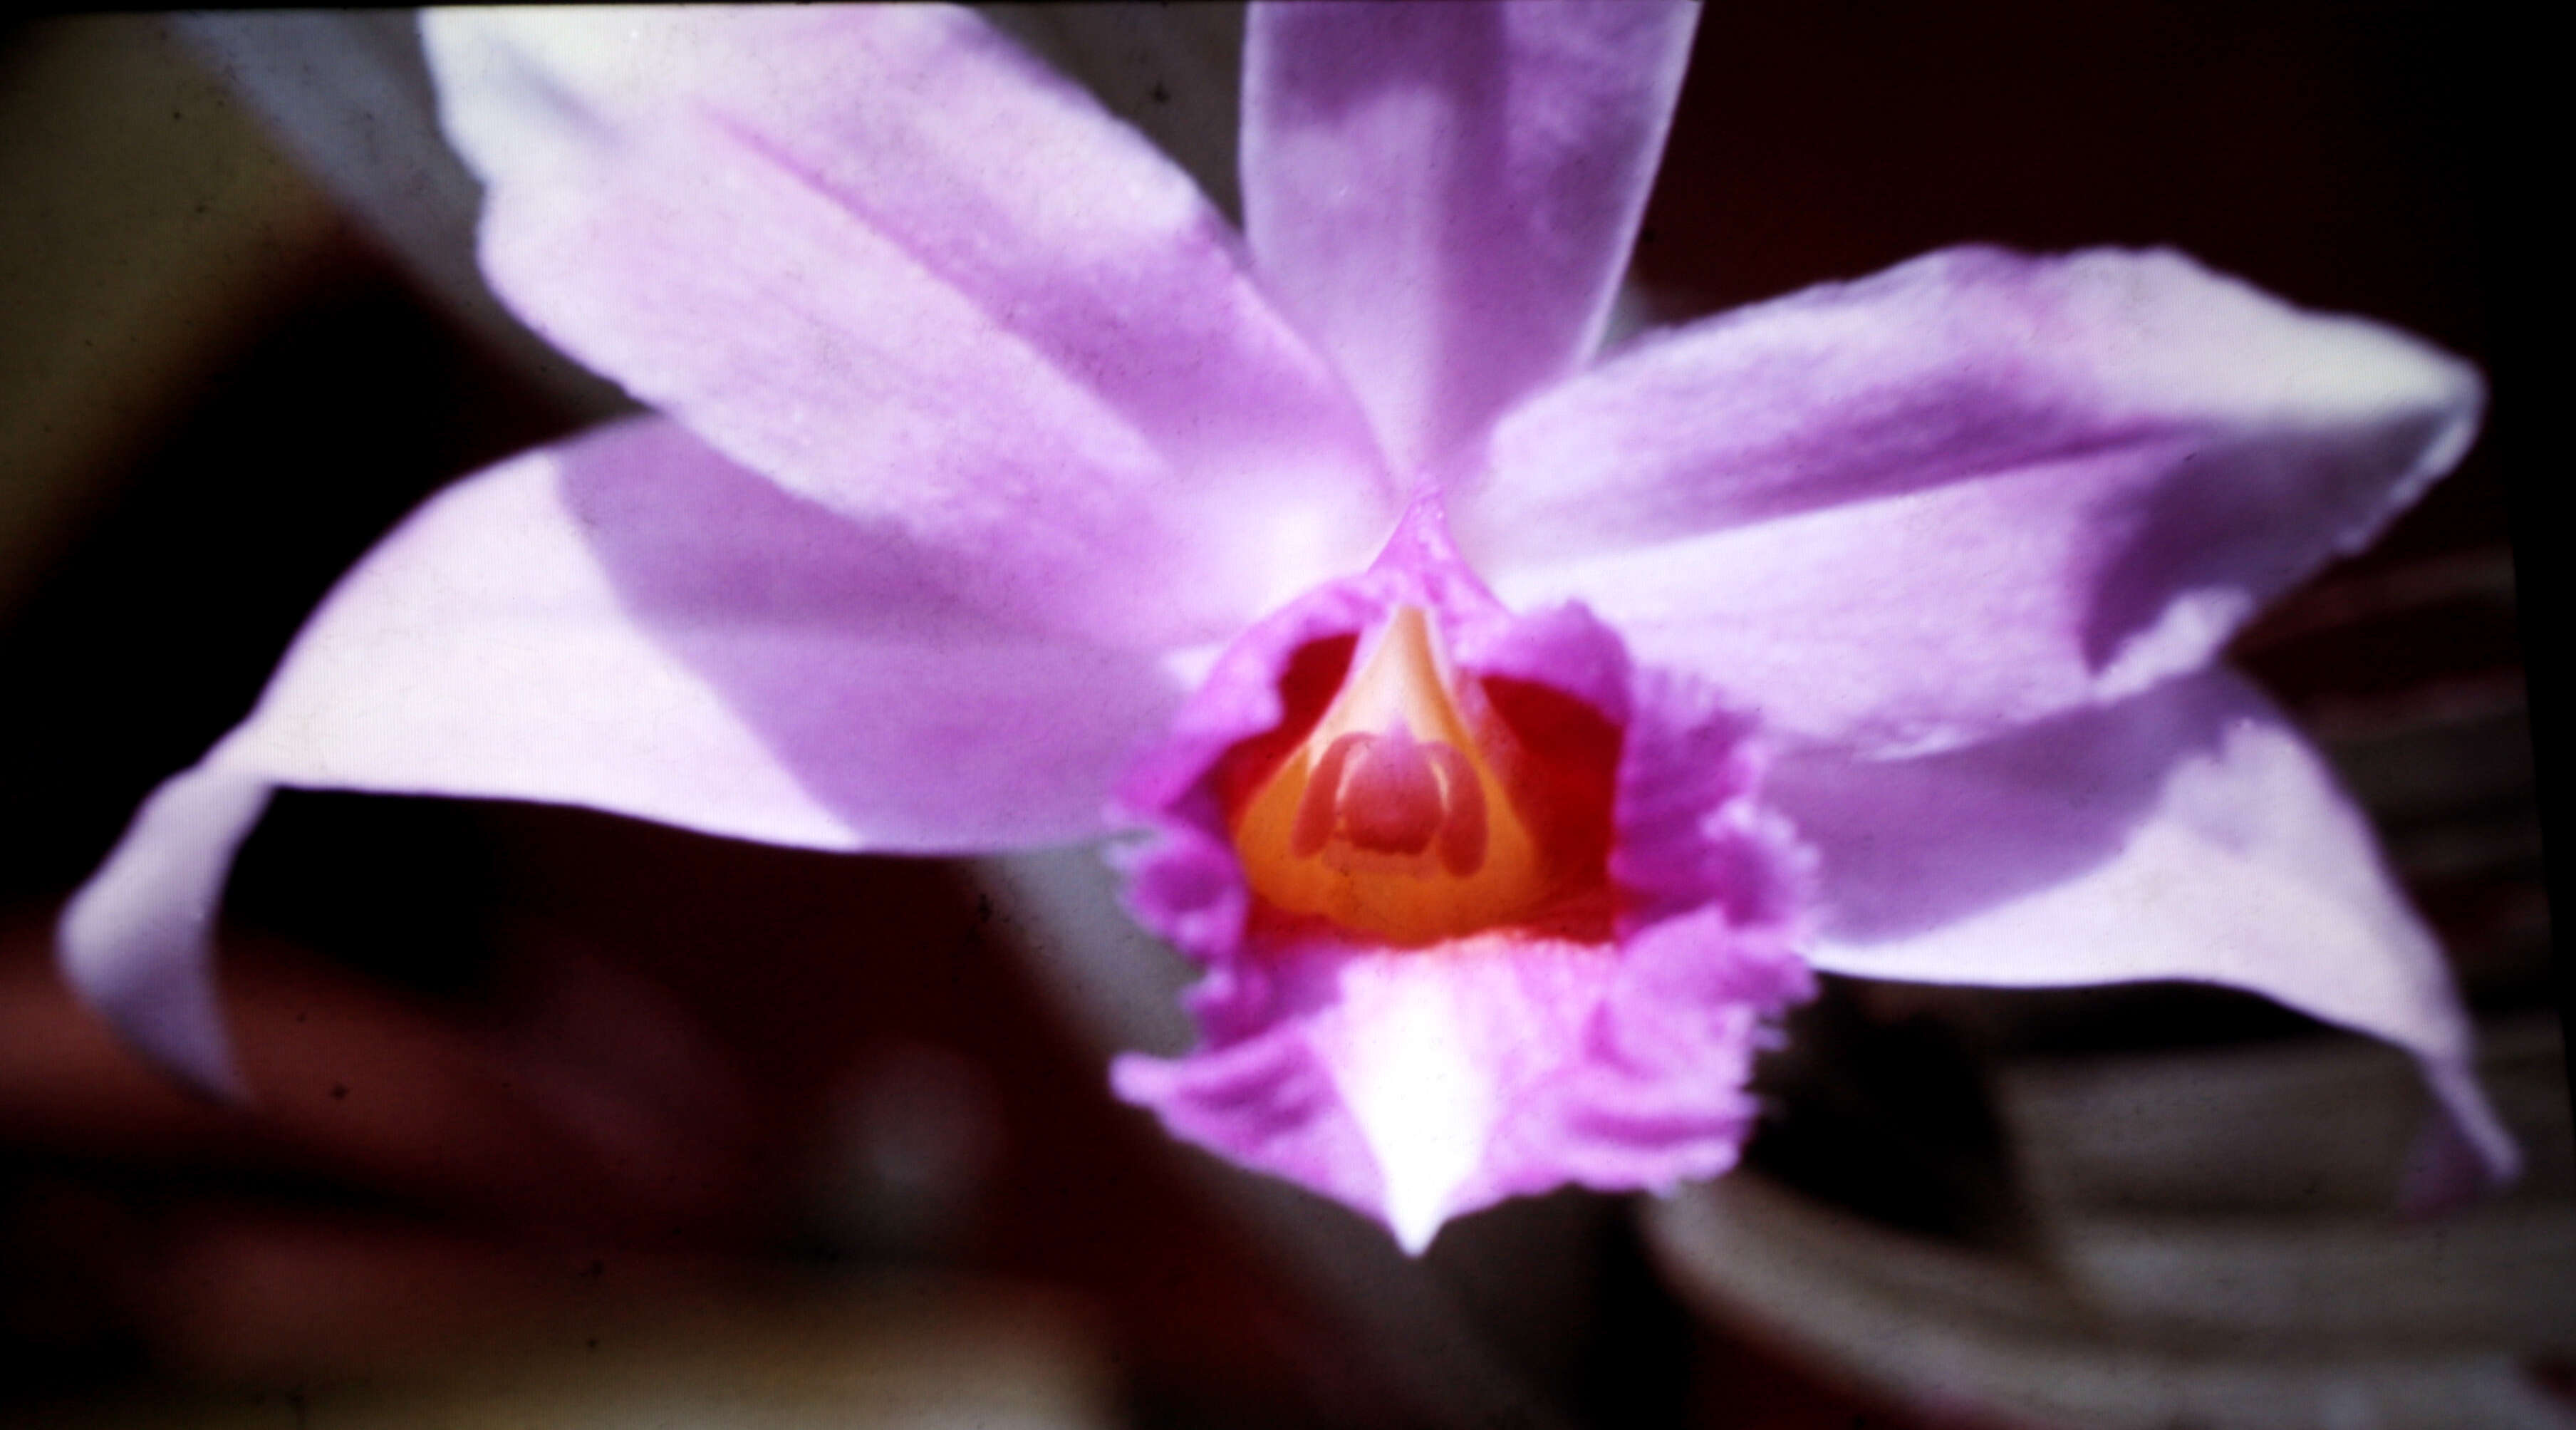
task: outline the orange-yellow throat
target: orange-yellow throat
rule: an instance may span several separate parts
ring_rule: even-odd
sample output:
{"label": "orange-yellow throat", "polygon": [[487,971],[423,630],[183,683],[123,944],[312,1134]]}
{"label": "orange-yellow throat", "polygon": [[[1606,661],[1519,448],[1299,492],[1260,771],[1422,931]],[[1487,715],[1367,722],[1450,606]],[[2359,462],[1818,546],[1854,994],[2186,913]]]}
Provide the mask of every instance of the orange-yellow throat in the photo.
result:
{"label": "orange-yellow throat", "polygon": [[1348,932],[1400,945],[1428,944],[1535,919],[1558,897],[1563,881],[1531,820],[1521,785],[1529,755],[1475,682],[1462,682],[1424,611],[1402,606],[1358,649],[1351,672],[1311,730],[1230,811],[1233,840],[1252,890],[1277,913],[1322,918]]}

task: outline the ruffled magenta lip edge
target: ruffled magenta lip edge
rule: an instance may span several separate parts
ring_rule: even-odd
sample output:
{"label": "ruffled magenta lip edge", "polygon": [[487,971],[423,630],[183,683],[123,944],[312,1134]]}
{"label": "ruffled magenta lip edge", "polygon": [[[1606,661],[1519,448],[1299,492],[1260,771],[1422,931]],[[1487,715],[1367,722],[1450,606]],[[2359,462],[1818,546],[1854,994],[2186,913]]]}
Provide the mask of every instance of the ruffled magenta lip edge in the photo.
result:
{"label": "ruffled magenta lip edge", "polygon": [[[1743,1084],[1755,1056],[1776,1042],[1777,1014],[1815,991],[1801,944],[1812,857],[1780,815],[1759,803],[1763,758],[1757,721],[1695,678],[1634,666],[1619,635],[1578,604],[1517,616],[1492,595],[1450,545],[1436,497],[1419,498],[1371,568],[1318,588],[1255,624],[1221,654],[1162,745],[1142,757],[1119,788],[1119,817],[1141,836],[1112,850],[1133,916],[1198,962],[1205,972],[1183,999],[1200,1032],[1196,1047],[1175,1059],[1128,1053],[1113,1064],[1112,1088],[1185,1139],[1389,1221],[1388,1187],[1326,1047],[1339,1010],[1332,969],[1358,960],[1423,953],[1295,939],[1267,958],[1212,781],[1230,748],[1274,729],[1287,712],[1278,684],[1290,658],[1310,641],[1363,635],[1399,604],[1423,605],[1441,622],[1461,671],[1534,680],[1588,704],[1620,730],[1609,875],[1622,907],[1601,949],[1606,966],[1561,1049],[1532,1051],[1534,1102],[1505,1114],[1512,1129],[1455,1188],[1448,1216],[1568,1183],[1609,1191],[1661,1187],[1730,1169],[1760,1109]],[[1551,953],[1537,937],[1509,956]]]}
{"label": "ruffled magenta lip edge", "polygon": [[[1577,602],[1522,616],[1509,611],[1458,555],[1438,493],[1417,495],[1368,570],[1323,584],[1251,626],[1225,649],[1175,719],[1170,735],[1134,761],[1112,795],[1111,826],[1131,832],[1107,854],[1126,881],[1130,914],[1206,966],[1229,962],[1241,951],[1251,905],[1210,780],[1227,750],[1274,729],[1285,714],[1278,681],[1295,652],[1316,641],[1363,636],[1399,604],[1416,604],[1434,612],[1462,671],[1541,683],[1591,707],[1620,732],[1609,877],[1618,908],[1615,940],[1625,942],[1657,924],[1720,903],[1739,925],[1778,925],[1800,946],[1815,879],[1815,853],[1759,794],[1771,755],[1756,717],[1697,678],[1634,666],[1616,632]],[[1167,904],[1154,893],[1199,890],[1182,904]],[[1643,749],[1644,736],[1675,738],[1675,748]]]}

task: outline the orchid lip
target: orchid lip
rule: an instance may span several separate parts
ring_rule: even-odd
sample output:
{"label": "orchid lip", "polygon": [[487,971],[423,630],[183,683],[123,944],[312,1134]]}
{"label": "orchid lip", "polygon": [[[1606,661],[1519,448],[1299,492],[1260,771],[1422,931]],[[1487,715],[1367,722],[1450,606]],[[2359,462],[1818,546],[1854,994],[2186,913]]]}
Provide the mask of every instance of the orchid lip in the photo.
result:
{"label": "orchid lip", "polygon": [[1422,1251],[1445,1221],[1503,1198],[1565,1184],[1660,1188],[1729,1168],[1756,1112],[1745,1079],[1775,1017],[1813,990],[1800,950],[1804,883],[1796,834],[1762,802],[1758,726],[1703,681],[1631,663],[1617,634],[1576,606],[1519,614],[1497,601],[1448,540],[1441,503],[1417,500],[1370,570],[1317,588],[1245,632],[1128,785],[1130,805],[1158,834],[1128,860],[1130,907],[1210,970],[1188,997],[1204,1041],[1180,1060],[1128,1056],[1114,1070],[1120,1096],[1155,1109],[1175,1133],[1379,1216],[1408,1251]]}

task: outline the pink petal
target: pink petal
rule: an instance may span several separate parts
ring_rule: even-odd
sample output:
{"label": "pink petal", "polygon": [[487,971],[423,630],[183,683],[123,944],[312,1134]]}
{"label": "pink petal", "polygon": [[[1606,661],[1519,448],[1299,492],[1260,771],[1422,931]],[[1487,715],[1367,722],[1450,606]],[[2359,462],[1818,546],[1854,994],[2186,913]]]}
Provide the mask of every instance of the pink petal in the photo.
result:
{"label": "pink petal", "polygon": [[2355,319],[2306,314],[2171,253],[2093,252],[2055,260],[1962,249],[1711,320],[1642,346],[1529,402],[1497,428],[1484,481],[1455,506],[1460,544],[1515,605],[1580,598],[1621,629],[1640,658],[1694,669],[1758,705],[1769,726],[1793,736],[1900,754],[1969,743],[2063,711],[2118,699],[2206,662],[2249,612],[2335,554],[2354,549],[2458,460],[2474,434],[2483,391],[2474,371],[2410,337]]}
{"label": "pink petal", "polygon": [[60,964],[69,984],[141,1049],[175,1074],[208,1093],[236,1100],[247,1095],[230,1062],[211,965],[210,931],[234,853],[265,809],[271,788],[262,778],[219,767],[202,767],[174,776],[148,797],[113,854],[64,909],[58,933]]}
{"label": "pink petal", "polygon": [[522,456],[451,488],[407,521],[348,576],[302,632],[249,720],[156,795],[66,920],[66,964],[139,1043],[215,1082],[198,963],[225,867],[268,785],[567,802],[765,842],[821,848],[943,852],[1080,840],[1103,832],[1107,792],[1140,743],[1168,722],[1180,692],[1154,653],[1090,646],[974,612],[941,584],[958,559],[844,521],[723,460],[673,423],[648,417]]}
{"label": "pink petal", "polygon": [[2491,1178],[2511,1177],[2519,1156],[2468,1072],[2472,1034],[2438,945],[2392,884],[2367,828],[2313,750],[2248,684],[2219,670],[1969,750],[1877,763],[1817,753],[1779,763],[1771,792],[1820,854],[1820,936],[1811,958],[1821,969],[1877,978],[2022,987],[2177,978],[2230,985],[2395,1043],[2419,1058],[2429,1083]]}
{"label": "pink petal", "polygon": [[[1073,642],[1029,622],[1001,621],[956,601],[944,583],[970,559],[848,523],[733,466],[672,422],[642,418],[523,456],[445,492],[354,570],[299,638],[251,721],[227,741],[218,758],[285,783],[408,793],[491,795],[585,804],[732,836],[818,848],[959,851],[1095,837],[1114,774],[1176,706],[1178,691],[1154,654]],[[976,555],[1007,563],[1007,548]]]}
{"label": "pink petal", "polygon": [[1252,8],[1246,44],[1242,164],[1247,235],[1265,282],[1348,375],[1400,470],[1415,471],[1471,436],[1520,395],[1572,370],[1596,346],[1652,181],[1688,56],[1696,5],[1615,0],[1588,4],[1272,4]]}
{"label": "pink petal", "polygon": [[1362,415],[1327,366],[1275,315],[1238,266],[1236,239],[1183,176],[1134,133],[968,14],[931,6],[471,11],[433,14],[425,29],[450,135],[488,184],[484,268],[506,300],[544,336],[684,422],[734,459],[828,506],[956,550],[1007,539],[1021,586],[1068,626],[1154,643],[1215,638],[1329,570],[1355,565],[1393,517]]}

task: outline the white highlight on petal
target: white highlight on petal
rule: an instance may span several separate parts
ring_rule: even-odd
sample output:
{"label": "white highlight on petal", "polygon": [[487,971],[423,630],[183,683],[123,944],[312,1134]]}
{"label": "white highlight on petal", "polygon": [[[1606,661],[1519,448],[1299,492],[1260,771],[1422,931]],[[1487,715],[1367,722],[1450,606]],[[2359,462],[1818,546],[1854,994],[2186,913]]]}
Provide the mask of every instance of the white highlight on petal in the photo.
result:
{"label": "white highlight on petal", "polygon": [[2181,592],[2171,599],[2153,626],[2130,637],[2098,678],[2099,698],[2106,702],[2140,694],[2165,680],[2194,670],[2206,663],[2210,651],[2223,645],[2229,633],[2247,622],[2259,606],[2251,593],[2240,589],[2214,588]]}
{"label": "white highlight on petal", "polygon": [[1418,952],[1355,960],[1344,969],[1340,984],[1339,1055],[1329,1059],[1340,1092],[1376,1161],[1384,1187],[1383,1216],[1409,1255],[1425,1250],[1455,1205],[1458,1190],[1479,1167],[1500,1109],[1477,1038],[1440,963],[1443,954]]}
{"label": "white highlight on petal", "polygon": [[1228,647],[1224,642],[1212,642],[1174,648],[1163,653],[1158,663],[1177,689],[1194,690],[1206,685],[1218,660]]}

